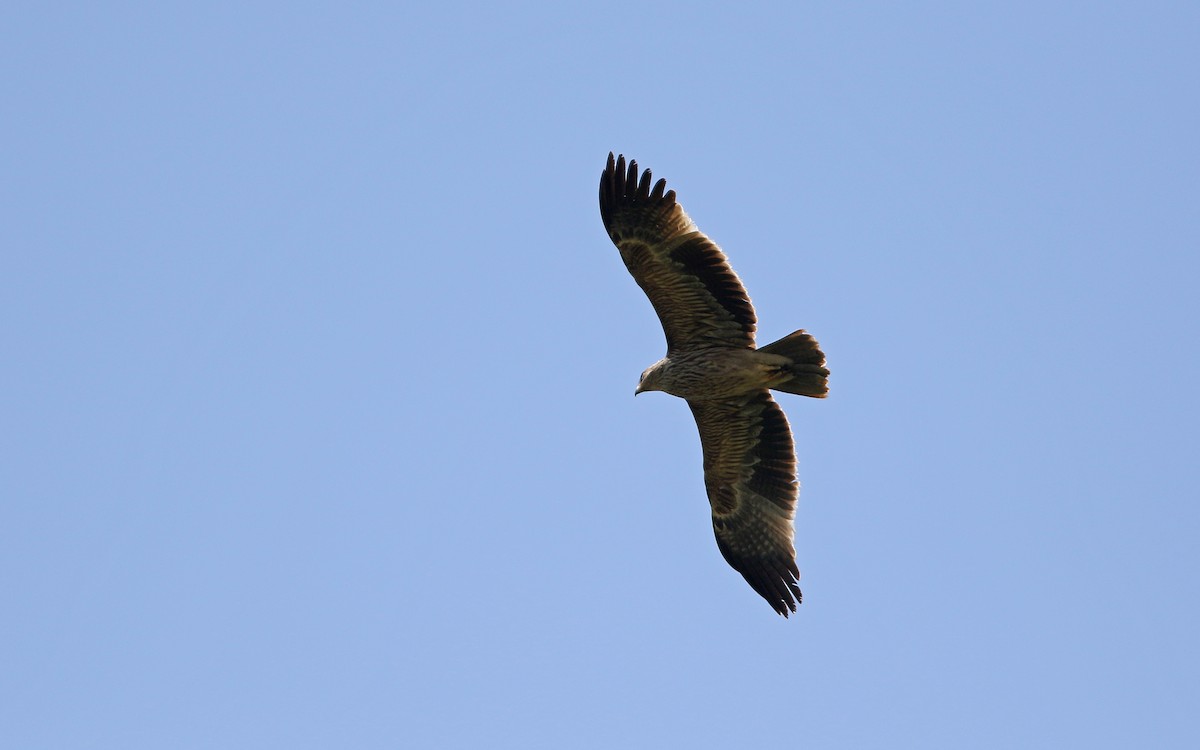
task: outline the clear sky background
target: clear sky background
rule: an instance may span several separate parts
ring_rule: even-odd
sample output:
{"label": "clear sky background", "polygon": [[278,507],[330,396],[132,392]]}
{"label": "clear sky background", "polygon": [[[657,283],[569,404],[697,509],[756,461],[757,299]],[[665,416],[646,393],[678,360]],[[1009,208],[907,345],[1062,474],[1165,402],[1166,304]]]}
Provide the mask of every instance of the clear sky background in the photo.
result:
{"label": "clear sky background", "polygon": [[[1195,3],[216,3],[8,3],[0,12],[0,175],[0,745],[9,748],[1107,748],[1200,746],[1198,336],[1200,321],[1200,11]],[[609,149],[627,154],[666,179],[697,224],[725,248],[756,303],[763,343],[803,327],[820,339],[832,370],[829,400],[780,396],[796,433],[802,490],[796,537],[805,603],[789,621],[779,617],[721,559],[712,536],[696,430],[685,403],[660,393],[632,397],[638,374],[665,351],[659,323],[601,228],[595,189]]]}

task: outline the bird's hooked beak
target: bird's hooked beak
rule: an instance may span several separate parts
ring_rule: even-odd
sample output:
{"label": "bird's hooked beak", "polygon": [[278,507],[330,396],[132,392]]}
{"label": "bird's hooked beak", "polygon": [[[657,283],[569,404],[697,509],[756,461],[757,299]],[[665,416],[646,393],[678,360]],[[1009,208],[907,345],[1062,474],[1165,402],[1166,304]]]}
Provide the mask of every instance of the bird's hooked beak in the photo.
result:
{"label": "bird's hooked beak", "polygon": [[635,390],[635,396],[643,392],[657,390],[654,386],[655,380],[655,366],[652,366],[643,372],[639,378],[638,384]]}
{"label": "bird's hooked beak", "polygon": [[634,393],[635,396],[641,393],[653,389],[647,387],[650,383],[645,371],[640,377]]}

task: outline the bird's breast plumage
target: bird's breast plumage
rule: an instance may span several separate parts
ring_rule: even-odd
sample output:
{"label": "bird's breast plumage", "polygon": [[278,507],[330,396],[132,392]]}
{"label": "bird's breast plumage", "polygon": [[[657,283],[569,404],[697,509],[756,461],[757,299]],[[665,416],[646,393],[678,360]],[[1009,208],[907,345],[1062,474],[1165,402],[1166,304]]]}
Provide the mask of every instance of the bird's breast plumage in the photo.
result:
{"label": "bird's breast plumage", "polygon": [[662,363],[657,383],[660,390],[688,400],[699,400],[728,399],[763,389],[767,371],[756,356],[755,350],[723,347],[670,354]]}

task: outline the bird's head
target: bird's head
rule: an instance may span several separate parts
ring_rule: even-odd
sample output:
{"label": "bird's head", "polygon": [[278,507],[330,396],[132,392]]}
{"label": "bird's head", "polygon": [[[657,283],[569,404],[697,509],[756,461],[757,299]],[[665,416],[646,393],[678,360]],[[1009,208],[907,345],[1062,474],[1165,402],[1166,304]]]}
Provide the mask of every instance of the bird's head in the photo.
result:
{"label": "bird's head", "polygon": [[635,391],[635,396],[640,393],[648,391],[662,390],[659,385],[660,376],[663,371],[664,361],[660,361],[648,368],[642,373]]}

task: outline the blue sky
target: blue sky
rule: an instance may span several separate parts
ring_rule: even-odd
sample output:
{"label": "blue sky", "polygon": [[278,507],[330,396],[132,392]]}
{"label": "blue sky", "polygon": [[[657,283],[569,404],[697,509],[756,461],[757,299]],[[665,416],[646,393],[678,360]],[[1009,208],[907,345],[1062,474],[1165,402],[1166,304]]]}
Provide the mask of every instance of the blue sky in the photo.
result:
{"label": "blue sky", "polygon": [[[10,4],[0,11],[3,118],[0,313],[0,743],[13,748],[637,748],[778,745],[820,748],[1190,747],[1197,745],[1198,375],[1200,197],[1199,13],[1191,3],[611,4],[569,4]],[[608,151],[624,152],[669,181],[695,222],[725,249],[755,300],[763,342],[804,327],[820,339],[833,373],[828,401],[780,396],[795,430],[802,485],[796,538],[805,602],[789,621],[775,615],[721,559],[712,537],[695,428],[686,404],[660,393],[632,398],[638,374],[664,352],[661,328],[600,226],[595,188]]]}

